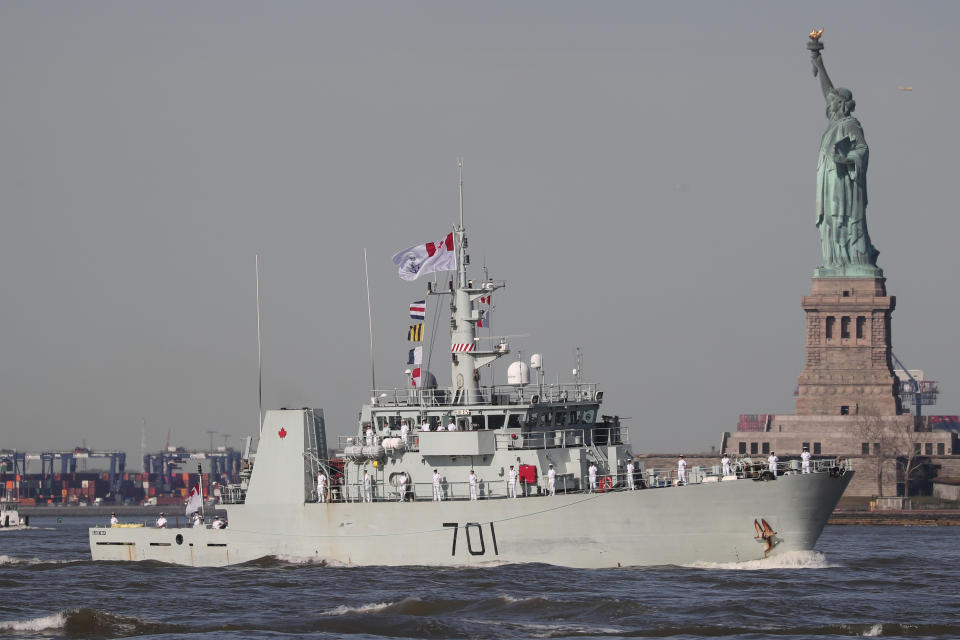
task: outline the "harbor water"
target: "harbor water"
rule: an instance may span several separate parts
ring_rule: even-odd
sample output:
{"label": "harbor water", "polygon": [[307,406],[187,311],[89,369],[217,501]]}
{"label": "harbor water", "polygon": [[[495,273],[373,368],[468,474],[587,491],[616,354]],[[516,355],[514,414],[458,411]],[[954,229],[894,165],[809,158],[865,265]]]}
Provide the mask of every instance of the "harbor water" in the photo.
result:
{"label": "harbor water", "polygon": [[0,530],[0,637],[5,638],[279,638],[421,639],[444,638],[794,638],[875,637],[960,638],[960,529],[955,527],[827,526],[816,551],[771,560],[740,564],[577,570],[540,565],[515,565],[474,568],[355,568],[291,558],[270,558],[231,568],[196,569],[150,563],[95,563],[90,561],[86,529],[100,519],[34,517],[27,531]]}

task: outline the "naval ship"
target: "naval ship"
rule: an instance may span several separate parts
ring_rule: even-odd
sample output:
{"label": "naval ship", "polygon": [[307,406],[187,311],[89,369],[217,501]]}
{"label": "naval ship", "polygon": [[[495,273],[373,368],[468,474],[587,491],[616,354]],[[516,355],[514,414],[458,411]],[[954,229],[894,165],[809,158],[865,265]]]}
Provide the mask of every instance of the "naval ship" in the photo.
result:
{"label": "naval ship", "polygon": [[583,379],[579,366],[570,383],[545,384],[539,355],[509,364],[506,385],[483,384],[495,361],[512,353],[506,338],[479,339],[480,305],[506,282],[469,278],[461,190],[460,219],[452,234],[456,276],[440,286],[428,283],[427,294],[439,310],[449,308],[450,384],[442,386],[425,370],[404,388],[374,390],[370,402],[362,407],[354,436],[341,437],[342,454],[330,460],[322,408],[269,410],[262,420],[256,452],[246,458],[242,484],[222,488],[218,508],[227,511],[227,528],[92,527],[88,533],[93,560],[154,561],[196,566],[230,565],[272,556],[348,565],[468,565],[508,563],[540,563],[583,568],[749,561],[812,548],[854,473],[843,460],[818,459],[803,473],[797,461],[770,465],[740,458],[728,470],[719,466],[692,466],[681,479],[676,469],[646,469],[634,461],[627,428],[618,416],[602,413],[603,391]]}

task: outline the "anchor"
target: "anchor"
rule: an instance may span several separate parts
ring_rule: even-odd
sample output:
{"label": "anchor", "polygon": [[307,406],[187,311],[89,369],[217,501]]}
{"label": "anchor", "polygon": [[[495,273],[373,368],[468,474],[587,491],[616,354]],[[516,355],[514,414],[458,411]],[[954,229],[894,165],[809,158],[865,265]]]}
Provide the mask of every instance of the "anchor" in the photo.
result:
{"label": "anchor", "polygon": [[755,540],[765,543],[764,553],[766,558],[772,548],[780,541],[775,537],[777,532],[773,531],[771,525],[762,517],[759,521],[755,518],[754,525],[756,533]]}

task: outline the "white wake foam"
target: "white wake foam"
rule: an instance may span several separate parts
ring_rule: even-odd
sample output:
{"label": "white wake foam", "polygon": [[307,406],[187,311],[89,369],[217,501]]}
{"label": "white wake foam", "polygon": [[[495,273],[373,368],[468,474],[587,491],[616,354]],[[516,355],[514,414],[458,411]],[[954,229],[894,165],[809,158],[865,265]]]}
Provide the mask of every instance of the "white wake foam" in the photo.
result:
{"label": "white wake foam", "polygon": [[321,616],[335,616],[356,614],[363,613],[371,613],[381,611],[391,606],[398,604],[398,602],[387,602],[383,603],[374,603],[363,605],[350,607],[345,605],[341,605],[329,610],[317,614]]}
{"label": "white wake foam", "polygon": [[692,568],[705,569],[740,570],[824,569],[841,566],[829,562],[823,553],[815,551],[794,551],[773,556],[765,559],[726,563],[698,562],[683,566]]}
{"label": "white wake foam", "polygon": [[27,620],[4,621],[0,621],[0,630],[7,631],[40,631],[48,629],[53,629],[62,628],[66,622],[67,612],[60,612],[46,616]]}
{"label": "white wake foam", "polygon": [[883,625],[879,623],[875,623],[869,630],[864,631],[861,635],[865,637],[876,637],[881,635],[883,631]]}

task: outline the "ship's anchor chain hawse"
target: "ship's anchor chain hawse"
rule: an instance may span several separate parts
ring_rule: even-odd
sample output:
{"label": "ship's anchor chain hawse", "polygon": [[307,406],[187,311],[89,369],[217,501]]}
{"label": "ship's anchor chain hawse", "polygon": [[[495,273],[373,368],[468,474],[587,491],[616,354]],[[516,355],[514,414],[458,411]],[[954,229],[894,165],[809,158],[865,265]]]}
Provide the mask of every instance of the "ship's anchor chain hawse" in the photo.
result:
{"label": "ship's anchor chain hawse", "polygon": [[765,542],[764,552],[766,557],[776,544],[780,543],[780,539],[775,537],[777,532],[773,531],[769,523],[764,519],[760,517],[759,521],[755,518],[754,523],[755,530],[757,534],[754,539],[758,542]]}

